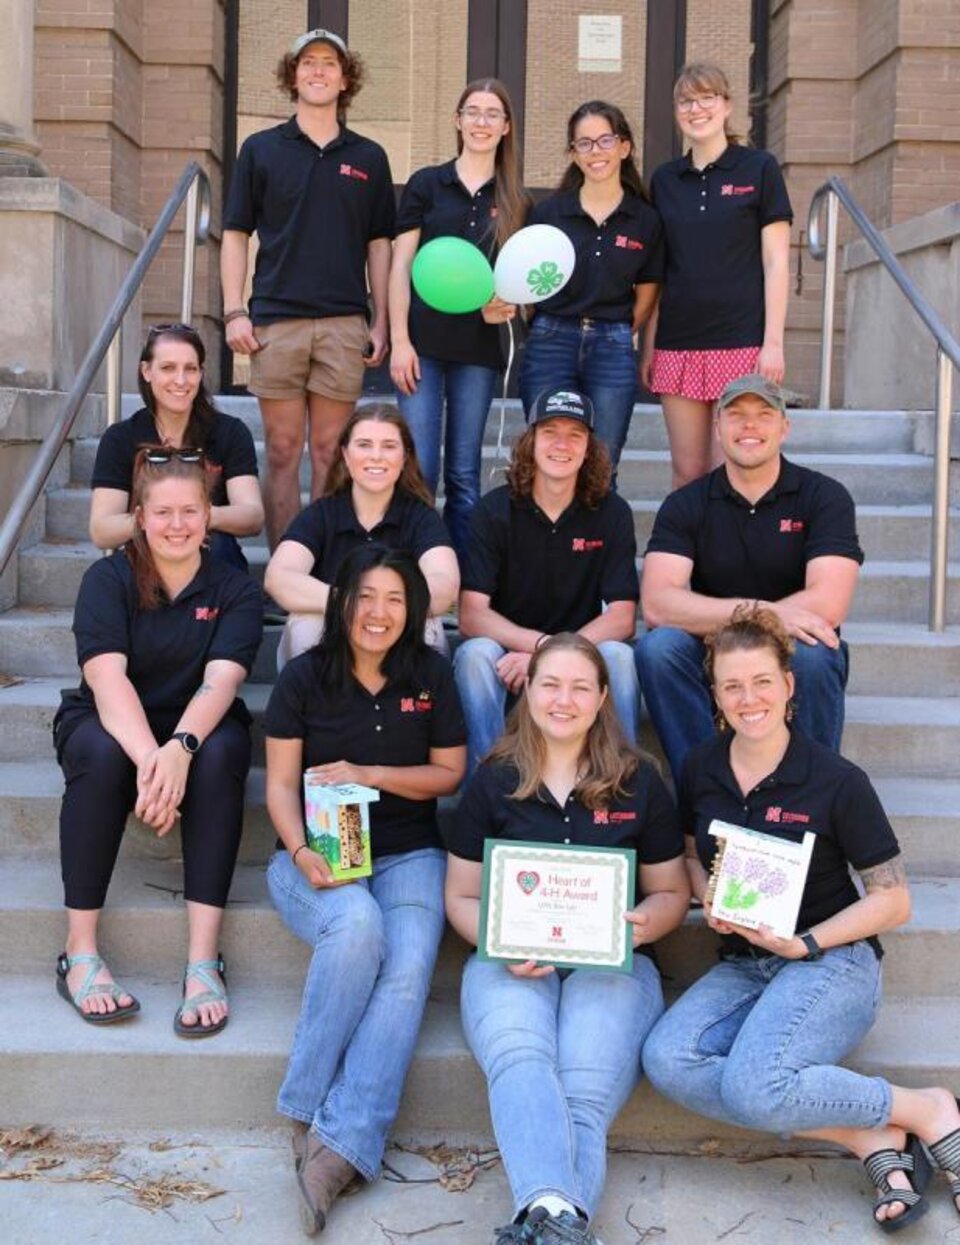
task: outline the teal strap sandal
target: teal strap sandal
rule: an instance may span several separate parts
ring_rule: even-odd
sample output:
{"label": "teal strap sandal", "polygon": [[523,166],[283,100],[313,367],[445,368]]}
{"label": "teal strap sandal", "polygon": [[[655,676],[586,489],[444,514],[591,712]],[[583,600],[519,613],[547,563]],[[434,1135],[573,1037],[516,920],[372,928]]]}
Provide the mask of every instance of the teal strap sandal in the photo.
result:
{"label": "teal strap sandal", "polygon": [[[140,1002],[114,982],[96,984],[94,979],[104,966],[104,961],[98,954],[84,953],[69,957],[65,952],[58,955],[56,971],[56,986],[58,994],[74,1008],[84,1021],[96,1025],[110,1024],[129,1018],[140,1011]],[[113,1011],[100,1013],[83,1011],[82,1004],[89,998],[103,995],[111,997],[117,1005]],[[79,989],[74,993],[68,988],[67,975],[72,969],[81,965],[88,965],[88,971]],[[132,999],[131,1003],[121,1006],[119,1000],[126,995]]]}
{"label": "teal strap sandal", "polygon": [[[188,999],[184,998],[175,1015],[173,1023],[174,1032],[179,1036],[187,1038],[199,1038],[211,1036],[223,1030],[229,1019],[229,1013],[216,1023],[208,1025],[202,1024],[199,1017],[199,1007],[207,1003],[227,1001],[225,965],[222,955],[215,960],[208,960],[188,962],[184,970],[183,981],[184,992],[189,976],[197,979],[207,988],[202,992]],[[198,1018],[196,1024],[188,1025],[183,1022],[183,1011],[197,1011]]]}

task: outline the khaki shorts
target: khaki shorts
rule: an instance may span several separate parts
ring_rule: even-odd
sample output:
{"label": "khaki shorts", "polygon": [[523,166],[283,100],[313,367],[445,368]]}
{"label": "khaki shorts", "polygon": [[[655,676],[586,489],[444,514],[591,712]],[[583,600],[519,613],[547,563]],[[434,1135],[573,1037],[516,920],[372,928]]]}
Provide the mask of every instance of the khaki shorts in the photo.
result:
{"label": "khaki shorts", "polygon": [[315,319],[292,319],[259,326],[254,330],[262,348],[250,357],[250,393],[265,399],[285,400],[300,397],[307,391],[338,401],[355,402],[361,395],[365,368],[362,353],[369,340],[369,330],[365,317],[359,314]]}

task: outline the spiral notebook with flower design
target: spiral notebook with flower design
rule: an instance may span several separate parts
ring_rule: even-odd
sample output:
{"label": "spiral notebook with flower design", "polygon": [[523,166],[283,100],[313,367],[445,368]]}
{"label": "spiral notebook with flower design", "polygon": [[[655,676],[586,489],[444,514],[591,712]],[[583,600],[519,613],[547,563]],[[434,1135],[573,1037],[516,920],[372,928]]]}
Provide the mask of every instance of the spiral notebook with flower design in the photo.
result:
{"label": "spiral notebook with flower design", "polygon": [[796,841],[715,820],[710,823],[709,833],[717,838],[718,843],[705,896],[716,919],[753,929],[766,925],[783,938],[793,938],[816,835],[808,830]]}

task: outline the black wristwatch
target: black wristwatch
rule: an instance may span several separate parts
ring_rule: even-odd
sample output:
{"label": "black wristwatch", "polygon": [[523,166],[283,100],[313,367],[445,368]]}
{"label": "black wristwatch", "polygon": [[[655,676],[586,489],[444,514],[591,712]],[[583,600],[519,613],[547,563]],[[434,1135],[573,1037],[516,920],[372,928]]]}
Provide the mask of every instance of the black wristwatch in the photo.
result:
{"label": "black wristwatch", "polygon": [[803,958],[809,961],[818,960],[825,953],[812,933],[808,931],[797,935],[803,943],[806,948],[807,953]]}
{"label": "black wristwatch", "polygon": [[186,752],[192,755],[197,753],[201,745],[200,739],[194,734],[190,732],[177,732],[172,734],[171,738],[178,741]]}

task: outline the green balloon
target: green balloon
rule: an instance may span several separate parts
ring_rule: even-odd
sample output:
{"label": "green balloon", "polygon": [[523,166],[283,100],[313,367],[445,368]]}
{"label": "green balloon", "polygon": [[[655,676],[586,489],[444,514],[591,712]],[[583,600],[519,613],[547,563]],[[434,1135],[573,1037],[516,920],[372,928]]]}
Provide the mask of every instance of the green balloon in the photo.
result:
{"label": "green balloon", "polygon": [[412,283],[421,299],[431,307],[443,313],[458,314],[475,311],[487,303],[494,294],[494,278],[491,266],[484,254],[475,246],[466,240],[446,235],[428,242],[417,253],[412,266]]}

